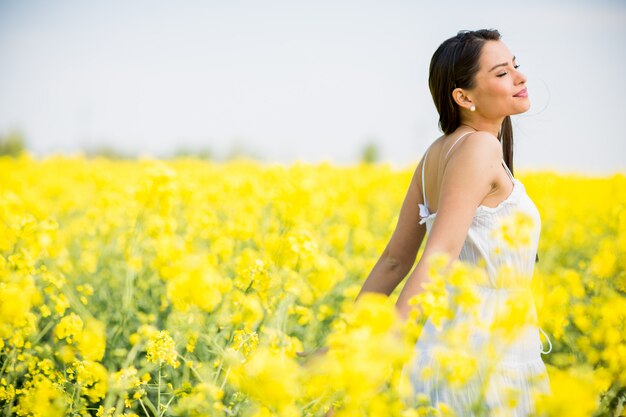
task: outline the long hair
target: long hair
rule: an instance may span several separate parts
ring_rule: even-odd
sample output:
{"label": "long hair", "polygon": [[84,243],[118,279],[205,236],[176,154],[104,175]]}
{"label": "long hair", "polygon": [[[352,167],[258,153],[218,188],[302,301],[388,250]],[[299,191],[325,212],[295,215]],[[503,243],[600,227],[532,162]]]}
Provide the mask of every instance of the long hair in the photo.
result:
{"label": "long hair", "polygon": [[[429,88],[436,108],[439,115],[439,128],[446,134],[450,134],[456,130],[461,123],[461,113],[457,103],[453,100],[452,91],[456,88],[472,89],[475,85],[475,76],[479,69],[479,58],[486,41],[497,41],[502,38],[497,29],[482,29],[474,31],[461,30],[457,35],[446,40],[438,47],[431,59],[429,70]],[[514,172],[513,159],[513,134],[510,116],[506,116],[503,121],[497,138],[501,142],[503,153],[503,158],[513,175]]]}

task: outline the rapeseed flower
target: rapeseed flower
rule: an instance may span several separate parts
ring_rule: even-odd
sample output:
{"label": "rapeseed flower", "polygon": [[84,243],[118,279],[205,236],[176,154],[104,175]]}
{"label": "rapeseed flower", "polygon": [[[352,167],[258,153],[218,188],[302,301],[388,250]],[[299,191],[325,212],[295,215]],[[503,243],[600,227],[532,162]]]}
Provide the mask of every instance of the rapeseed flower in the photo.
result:
{"label": "rapeseed flower", "polygon": [[81,331],[77,333],[76,337],[78,350],[84,359],[94,361],[99,361],[103,358],[106,347],[106,334],[103,322],[93,319],[88,319],[84,325]]}
{"label": "rapeseed flower", "polygon": [[183,312],[188,311],[190,307],[197,307],[204,311],[209,312],[213,311],[222,300],[223,294],[227,293],[232,288],[232,283],[222,278],[218,274],[212,267],[196,257],[190,257],[186,259],[184,270],[177,276],[170,279],[167,284],[167,291],[168,297],[176,309]]}
{"label": "rapeseed flower", "polygon": [[87,396],[91,402],[97,402],[105,397],[108,390],[108,380],[109,376],[107,371],[102,364],[93,361],[85,360],[83,361],[78,361],[73,364],[73,371],[76,382],[80,387],[82,395]]}
{"label": "rapeseed flower", "polygon": [[246,358],[257,348],[259,340],[257,333],[253,331],[246,329],[238,330],[234,331],[233,344],[234,349],[242,352]]}
{"label": "rapeseed flower", "polygon": [[275,411],[280,415],[289,415],[302,392],[301,377],[301,371],[295,360],[277,350],[263,346],[259,346],[247,361],[239,366],[232,369],[229,375],[229,380],[239,389],[261,404]]}
{"label": "rapeseed flower", "polygon": [[40,374],[34,376],[32,380],[26,382],[18,397],[15,409],[15,413],[20,416],[55,417],[61,417],[66,415],[67,405],[69,398],[64,392],[61,386],[52,382],[51,380]]}
{"label": "rapeseed flower", "polygon": [[[323,164],[261,164],[247,160],[217,163],[193,159],[117,161],[79,156],[0,158],[0,370],[0,414],[57,414],[145,415],[151,404],[164,415],[320,416],[333,404],[337,417],[353,415],[383,415],[393,417],[450,415],[450,407],[423,402],[416,408],[400,404],[400,372],[428,316],[446,333],[443,369],[457,386],[472,378],[473,363],[467,347],[494,331],[505,343],[527,319],[541,325],[553,339],[553,352],[543,358],[549,369],[554,397],[544,402],[543,415],[564,415],[567,403],[582,402],[578,414],[617,415],[618,396],[626,384],[624,343],[626,260],[626,181],[622,174],[600,179],[544,173],[522,175],[526,189],[541,212],[542,228],[538,262],[526,300],[503,302],[495,323],[482,323],[477,316],[449,331],[459,309],[471,314],[482,312],[478,286],[514,287],[519,295],[530,279],[504,264],[492,283],[484,261],[472,267],[443,258],[429,266],[427,286],[414,300],[401,339],[392,314],[398,287],[388,300],[364,297],[360,306],[353,303],[364,280],[392,235],[413,170],[372,164],[346,167]],[[523,253],[531,230],[529,219],[517,214],[494,228],[500,250],[513,243]],[[305,346],[329,346],[328,353],[305,358],[296,356]],[[159,371],[158,382],[150,379],[153,363],[173,365]],[[512,390],[500,415],[516,402],[516,395]],[[573,371],[582,366],[593,369],[592,378]],[[497,358],[500,352],[487,349],[482,357]],[[530,291],[538,304],[534,316]],[[296,376],[274,381],[293,370]],[[185,360],[186,367],[174,367],[177,360]],[[274,388],[286,398],[271,397]],[[174,341],[185,347],[179,356]],[[117,370],[108,379],[106,369]],[[256,392],[255,378],[263,382]]]}
{"label": "rapeseed flower", "polygon": [[175,342],[166,330],[163,330],[158,333],[151,336],[147,343],[147,355],[146,357],[149,362],[160,364],[167,363],[176,369],[180,364],[177,358],[178,354],[176,348]]}
{"label": "rapeseed flower", "polygon": [[533,218],[526,213],[519,210],[514,210],[513,213],[505,218],[501,219],[498,225],[492,232],[492,237],[498,241],[503,243],[510,248],[520,248],[530,245],[532,238],[532,234],[535,227]]}
{"label": "rapeseed flower", "polygon": [[71,344],[73,343],[82,336],[83,326],[83,320],[79,316],[72,312],[70,314],[63,317],[56,326],[54,332],[55,337],[59,340],[65,339],[67,343]]}
{"label": "rapeseed flower", "polygon": [[552,390],[551,394],[539,393],[534,397],[537,403],[537,417],[553,417],[566,415],[569,417],[587,417],[593,415],[599,406],[598,395],[598,388],[594,380],[593,371],[587,367],[573,368],[570,370],[562,370],[552,367],[548,367]]}

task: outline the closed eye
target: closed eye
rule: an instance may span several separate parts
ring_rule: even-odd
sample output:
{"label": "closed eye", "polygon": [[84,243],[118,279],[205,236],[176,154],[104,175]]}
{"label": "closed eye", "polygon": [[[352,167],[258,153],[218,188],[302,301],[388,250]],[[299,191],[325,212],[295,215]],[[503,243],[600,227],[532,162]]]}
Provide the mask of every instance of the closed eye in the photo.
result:
{"label": "closed eye", "polygon": [[[505,72],[497,75],[498,77],[502,77],[508,74],[508,72]],[[518,64],[514,65],[514,68],[517,69],[520,65],[521,64]]]}

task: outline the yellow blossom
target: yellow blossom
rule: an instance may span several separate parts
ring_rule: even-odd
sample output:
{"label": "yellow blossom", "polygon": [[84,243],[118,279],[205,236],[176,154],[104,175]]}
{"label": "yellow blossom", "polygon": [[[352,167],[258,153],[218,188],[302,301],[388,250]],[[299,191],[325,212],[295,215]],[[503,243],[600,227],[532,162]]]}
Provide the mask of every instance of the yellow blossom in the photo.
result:
{"label": "yellow blossom", "polygon": [[95,361],[101,360],[104,354],[106,346],[106,334],[104,326],[100,321],[93,319],[86,320],[83,330],[76,336],[78,349],[84,359]]}
{"label": "yellow blossom", "polygon": [[598,396],[598,391],[594,384],[594,380],[593,371],[587,368],[573,368],[570,370],[562,370],[549,366],[549,376],[552,388],[550,393],[537,393],[535,399],[537,403],[538,416],[544,417],[553,417],[566,415],[570,417],[587,417],[592,415],[599,405]]}
{"label": "yellow blossom", "polygon": [[41,374],[34,376],[33,380],[26,383],[24,388],[17,397],[17,405],[15,410],[17,415],[29,415],[41,417],[59,417],[64,416],[66,411],[68,398],[64,393],[62,388]]}
{"label": "yellow blossom", "polygon": [[91,402],[96,402],[105,397],[108,389],[108,372],[101,363],[86,360],[74,362],[74,366],[76,375],[76,382],[80,385],[82,394],[87,396]]}
{"label": "yellow blossom", "polygon": [[294,360],[273,350],[266,347],[259,347],[245,363],[231,370],[229,380],[241,390],[263,404],[280,409],[291,406],[301,393],[301,385],[299,381],[300,371]]}
{"label": "yellow blossom", "polygon": [[497,228],[492,231],[492,237],[501,241],[511,248],[518,248],[530,245],[532,237],[532,233],[535,227],[533,218],[526,213],[519,210],[514,210],[514,212],[509,216],[500,220]]}
{"label": "yellow blossom", "polygon": [[165,362],[175,368],[181,365],[177,358],[178,355],[176,349],[175,343],[174,341],[166,330],[162,330],[157,334],[153,335],[148,342],[147,347],[147,360],[154,363],[161,364]]}
{"label": "yellow blossom", "polygon": [[258,336],[256,332],[245,329],[241,330],[237,330],[234,332],[233,345],[234,350],[241,350],[245,357],[249,356],[251,352],[255,350],[258,344]]}
{"label": "yellow blossom", "polygon": [[56,339],[65,339],[68,343],[72,343],[81,337],[83,329],[83,321],[79,316],[72,312],[68,315],[63,317],[59,322],[55,328],[54,332]]}

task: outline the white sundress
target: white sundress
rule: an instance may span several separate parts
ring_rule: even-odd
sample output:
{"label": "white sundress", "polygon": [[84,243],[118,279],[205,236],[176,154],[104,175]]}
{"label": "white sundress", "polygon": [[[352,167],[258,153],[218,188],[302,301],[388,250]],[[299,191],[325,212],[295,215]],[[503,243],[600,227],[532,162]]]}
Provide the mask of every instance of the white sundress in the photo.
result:
{"label": "white sundress", "polygon": [[[537,208],[526,192],[523,184],[512,175],[503,159],[502,163],[513,183],[513,192],[495,208],[480,205],[477,209],[458,259],[486,269],[488,284],[472,286],[480,301],[473,311],[480,319],[481,323],[493,323],[508,301],[521,297],[528,297],[532,321],[519,327],[513,338],[506,339],[507,343],[499,344],[490,332],[479,326],[473,329],[474,317],[464,310],[457,309],[453,318],[444,322],[440,331],[429,317],[424,325],[414,348],[412,360],[404,366],[402,373],[408,376],[413,400],[418,393],[425,394],[433,407],[442,401],[455,411],[458,417],[490,415],[517,417],[530,416],[535,412],[534,394],[538,392],[549,395],[551,391],[549,378],[540,354],[549,353],[553,346],[545,333],[551,349],[544,351],[541,342],[535,307],[530,288],[539,240],[541,221]],[[440,355],[449,345],[449,339],[444,339],[443,334],[462,323],[469,327],[469,339],[454,347],[453,353],[463,353],[477,365],[471,369],[472,377],[462,386],[450,384],[444,376],[445,363],[439,361]],[[512,249],[497,242],[489,233],[498,226],[499,221],[513,214],[518,209],[533,219],[530,244]],[[429,234],[437,213],[429,213],[424,187],[424,167],[428,150],[422,166],[422,185],[424,204],[420,204],[420,224],[425,224]],[[503,266],[515,268],[519,273],[514,285],[504,283],[499,272]],[[481,412],[471,408],[477,404],[485,409]],[[447,154],[466,133],[455,141]],[[501,249],[498,253],[494,252],[496,245]]]}

